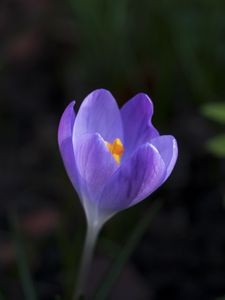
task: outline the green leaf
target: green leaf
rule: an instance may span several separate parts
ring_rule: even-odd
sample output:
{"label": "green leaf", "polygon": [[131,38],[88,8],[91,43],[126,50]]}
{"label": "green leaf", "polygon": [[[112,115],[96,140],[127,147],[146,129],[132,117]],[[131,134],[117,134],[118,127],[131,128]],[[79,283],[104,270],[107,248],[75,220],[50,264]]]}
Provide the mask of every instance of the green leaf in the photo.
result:
{"label": "green leaf", "polygon": [[14,243],[15,246],[17,263],[19,275],[24,293],[24,299],[27,300],[37,300],[37,298],[33,284],[31,277],[30,271],[28,266],[27,257],[25,253],[25,251],[21,234],[19,227],[18,221],[16,215],[12,215],[10,219],[11,226],[12,230],[12,236]]}
{"label": "green leaf", "polygon": [[120,274],[124,266],[129,259],[132,253],[140,241],[146,231],[149,227],[149,225],[156,215],[161,207],[161,202],[157,201],[149,210],[146,214],[135,227],[133,231],[127,241],[125,247],[121,250],[120,254],[116,257],[111,270],[106,275],[104,281],[102,285],[95,295],[94,300],[106,300],[113,285]]}
{"label": "green leaf", "polygon": [[217,136],[213,138],[212,138],[207,142],[206,146],[208,150],[209,151],[213,154],[219,157],[225,157],[225,134],[222,134]]}
{"label": "green leaf", "polygon": [[203,115],[212,120],[220,123],[225,124],[225,103],[219,102],[217,103],[209,103],[203,106],[202,105],[201,111]]}

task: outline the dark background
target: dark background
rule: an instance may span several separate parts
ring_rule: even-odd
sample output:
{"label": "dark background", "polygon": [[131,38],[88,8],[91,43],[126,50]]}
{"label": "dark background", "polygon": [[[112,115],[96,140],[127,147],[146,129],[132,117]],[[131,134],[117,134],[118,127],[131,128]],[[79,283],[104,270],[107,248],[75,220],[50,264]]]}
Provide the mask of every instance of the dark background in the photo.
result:
{"label": "dark background", "polygon": [[[101,234],[97,248],[91,277],[87,289],[93,292],[94,281],[101,280],[103,271],[126,243],[128,236],[153,202],[163,201],[163,206],[145,233],[114,287],[109,299],[154,300],[170,299],[179,300],[214,300],[225,295],[225,227],[224,186],[225,166],[224,159],[209,153],[204,145],[209,139],[224,130],[223,126],[209,120],[201,114],[201,108],[205,103],[224,102],[225,95],[225,2],[221,0],[172,1],[86,0],[1,0],[0,9],[0,204],[0,299],[27,299],[24,294],[24,285],[21,279],[21,265],[28,263],[34,285],[39,299],[70,299],[84,234],[85,220],[81,205],[66,175],[57,146],[57,128],[60,117],[65,107],[72,99],[76,99],[78,108],[83,98],[94,89],[104,87],[112,92],[120,106],[136,93],[143,91],[150,95],[155,105],[153,122],[162,134],[172,134],[177,138],[179,147],[179,158],[173,174],[160,190],[142,203],[119,214],[107,223]],[[23,251],[18,251],[18,234],[23,240]]]}

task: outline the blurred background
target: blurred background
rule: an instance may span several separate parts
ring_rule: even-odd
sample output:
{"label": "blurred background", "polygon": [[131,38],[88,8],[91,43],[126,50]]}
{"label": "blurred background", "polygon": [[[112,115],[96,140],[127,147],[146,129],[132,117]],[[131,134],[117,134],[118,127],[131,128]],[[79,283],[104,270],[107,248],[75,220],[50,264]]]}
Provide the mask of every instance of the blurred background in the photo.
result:
{"label": "blurred background", "polygon": [[[179,147],[179,158],[173,174],[160,190],[137,206],[120,213],[107,223],[102,232],[98,243],[88,286],[89,299],[172,300],[218,300],[225,295],[225,140],[224,136],[225,120],[225,2],[221,0],[170,1],[88,0],[1,0],[0,5],[0,149],[0,300],[33,300],[70,299],[73,288],[85,230],[85,220],[82,208],[65,172],[57,145],[57,128],[60,117],[67,104],[73,99],[77,100],[76,110],[85,96],[94,89],[104,87],[112,92],[120,106],[138,92],[148,93],[155,105],[154,124],[162,134],[172,134],[177,138]],[[106,298],[93,297],[104,283],[105,274],[124,250],[128,249],[132,254],[117,270],[119,274],[111,284],[113,288]],[[139,233],[138,242],[132,247],[126,244],[145,214],[159,202],[163,203],[161,209],[153,216],[149,216],[149,224]]]}

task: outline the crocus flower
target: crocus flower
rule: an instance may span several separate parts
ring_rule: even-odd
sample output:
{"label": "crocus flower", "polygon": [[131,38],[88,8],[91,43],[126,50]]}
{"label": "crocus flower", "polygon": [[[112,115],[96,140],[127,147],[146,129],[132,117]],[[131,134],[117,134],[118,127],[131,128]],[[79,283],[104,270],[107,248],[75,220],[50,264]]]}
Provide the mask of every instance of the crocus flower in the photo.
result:
{"label": "crocus flower", "polygon": [[68,175],[81,200],[89,224],[99,227],[115,213],[132,206],[143,200],[163,184],[170,175],[176,162],[178,151],[176,139],[170,135],[160,135],[156,128],[152,125],[153,105],[149,97],[143,93],[139,93],[130,100],[120,109],[111,93],[103,88],[92,92],[83,101],[76,116],[74,109],[75,101],[71,102],[64,111],[60,121],[58,133],[58,141],[61,154]]}

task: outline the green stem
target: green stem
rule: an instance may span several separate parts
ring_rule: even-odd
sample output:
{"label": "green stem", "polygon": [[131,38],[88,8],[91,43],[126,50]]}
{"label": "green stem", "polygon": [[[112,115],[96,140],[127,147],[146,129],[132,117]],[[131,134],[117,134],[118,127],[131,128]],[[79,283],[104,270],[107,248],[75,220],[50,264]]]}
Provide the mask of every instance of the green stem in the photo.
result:
{"label": "green stem", "polygon": [[93,255],[94,250],[100,228],[95,226],[88,225],[85,241],[84,246],[84,248],[81,261],[79,275],[77,284],[73,299],[76,300],[85,295],[85,286],[90,266]]}

